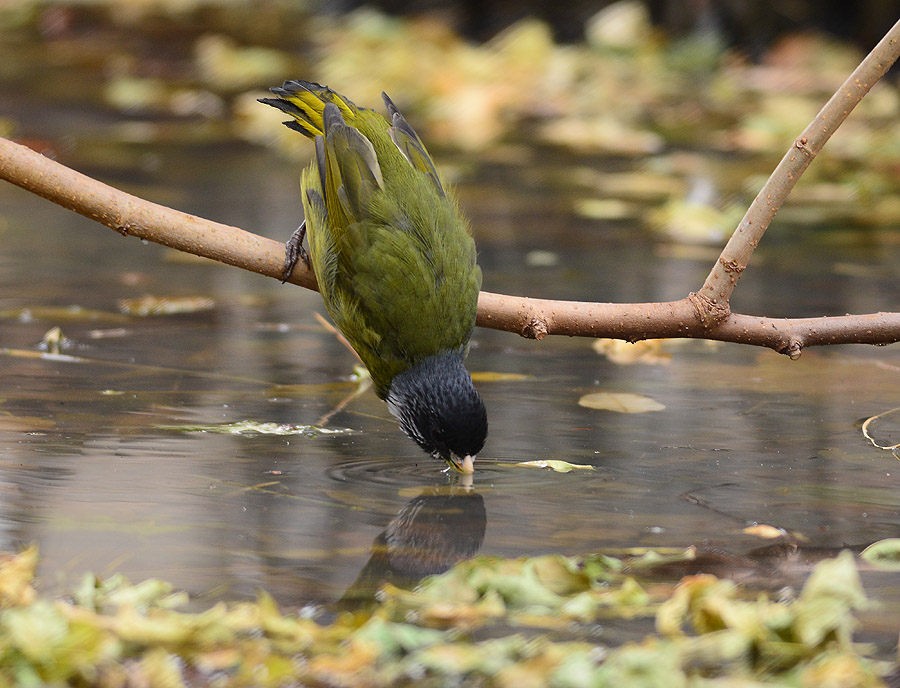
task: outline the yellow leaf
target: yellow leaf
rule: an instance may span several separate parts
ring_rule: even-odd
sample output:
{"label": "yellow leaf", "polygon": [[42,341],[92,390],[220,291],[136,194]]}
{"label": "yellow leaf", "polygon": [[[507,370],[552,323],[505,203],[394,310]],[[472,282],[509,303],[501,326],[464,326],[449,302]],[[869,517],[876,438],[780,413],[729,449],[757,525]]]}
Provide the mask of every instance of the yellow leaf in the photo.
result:
{"label": "yellow leaf", "polygon": [[770,539],[785,536],[786,533],[783,529],[764,524],[758,524],[756,525],[747,527],[742,530],[743,534],[753,535],[758,537]]}
{"label": "yellow leaf", "polygon": [[19,554],[12,556],[4,556],[0,563],[0,607],[29,605],[33,602],[36,594],[32,586],[38,555],[38,549],[36,545],[32,545]]}
{"label": "yellow leaf", "polygon": [[665,405],[646,396],[629,393],[597,392],[584,395],[578,400],[578,404],[583,407],[600,410],[607,410],[622,413],[640,413],[664,410]]}
{"label": "yellow leaf", "polygon": [[531,379],[530,375],[515,373],[507,373],[487,371],[471,372],[472,379],[477,382],[493,382],[516,381]]}
{"label": "yellow leaf", "polygon": [[137,298],[120,299],[118,303],[121,312],[126,314],[144,317],[148,316],[182,314],[194,313],[213,309],[216,304],[212,298],[203,296],[169,297],[157,297],[150,295]]}
{"label": "yellow leaf", "polygon": [[513,466],[544,469],[542,468],[548,468],[556,472],[565,473],[578,469],[585,470],[595,470],[595,467],[591,465],[575,464],[560,460],[535,460],[530,461],[506,464],[500,464],[506,466]]}
{"label": "yellow leaf", "polygon": [[628,365],[636,363],[657,364],[668,364],[672,356],[662,350],[662,343],[666,340],[658,339],[651,339],[632,343],[623,340],[603,338],[594,341],[592,347],[597,353],[602,355],[612,362],[621,365]]}
{"label": "yellow leaf", "polygon": [[896,538],[888,538],[873,543],[864,549],[859,556],[864,560],[875,566],[876,568],[895,571],[900,570],[900,539]]}

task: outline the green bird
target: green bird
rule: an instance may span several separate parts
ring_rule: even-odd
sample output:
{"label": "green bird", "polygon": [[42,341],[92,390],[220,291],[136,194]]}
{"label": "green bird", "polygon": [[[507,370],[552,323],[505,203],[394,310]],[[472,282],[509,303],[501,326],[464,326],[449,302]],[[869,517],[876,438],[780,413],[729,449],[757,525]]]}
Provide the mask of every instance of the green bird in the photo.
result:
{"label": "green bird", "polygon": [[[305,220],[286,245],[285,280],[299,257],[313,268],[328,313],[369,370],[377,396],[385,401],[403,431],[425,451],[463,472],[472,473],[474,456],[482,449],[487,433],[487,411],[463,363],[475,324],[477,300],[483,276],[476,262],[476,249],[467,224],[419,137],[386,94],[382,95],[390,119],[360,106],[324,86],[306,81],[288,81],[270,91],[277,97],[259,99],[293,118],[283,124],[315,140],[315,159],[301,174],[301,189]],[[308,235],[309,255],[302,249],[303,235]]]}

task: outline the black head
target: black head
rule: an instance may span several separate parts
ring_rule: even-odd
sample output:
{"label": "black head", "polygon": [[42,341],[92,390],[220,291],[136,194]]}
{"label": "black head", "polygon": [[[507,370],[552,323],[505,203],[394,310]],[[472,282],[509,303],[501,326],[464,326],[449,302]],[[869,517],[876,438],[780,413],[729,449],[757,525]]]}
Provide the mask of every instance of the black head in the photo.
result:
{"label": "black head", "polygon": [[444,353],[427,358],[416,366],[399,374],[392,380],[387,399],[390,410],[398,419],[402,430],[428,453],[458,467],[458,460],[474,456],[482,449],[487,433],[487,419],[484,405],[460,356],[455,353]]}

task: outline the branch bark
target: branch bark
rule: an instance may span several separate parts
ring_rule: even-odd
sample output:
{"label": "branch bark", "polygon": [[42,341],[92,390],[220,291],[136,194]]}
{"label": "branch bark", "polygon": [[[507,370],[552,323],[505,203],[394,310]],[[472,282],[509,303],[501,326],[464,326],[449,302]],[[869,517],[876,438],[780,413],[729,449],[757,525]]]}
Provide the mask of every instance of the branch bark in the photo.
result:
{"label": "branch bark", "polygon": [[[64,166],[22,145],[0,138],[0,178],[104,225],[125,236],[132,236],[281,280],[284,261],[284,244],[240,229],[201,218],[138,198]],[[300,260],[292,273],[290,282],[313,290],[317,288],[314,274]]]}
{"label": "branch bark", "polygon": [[[618,338],[631,341],[667,337],[700,338],[764,346],[796,358],[808,346],[848,343],[886,344],[900,341],[900,312],[815,318],[779,319],[737,314],[730,312],[729,297],[767,227],[801,174],[853,108],[900,55],[900,25],[899,21],[845,82],[791,147],[746,213],[699,291],[674,302],[627,304],[554,301],[482,292],[479,297],[477,325],[512,332],[527,338],[540,339],[549,334]],[[121,234],[147,240],[268,276],[281,279],[285,247],[276,241],[140,199],[70,169],[12,141],[0,138],[0,178],[107,226]],[[316,289],[315,275],[300,261],[288,281],[310,289]]]}

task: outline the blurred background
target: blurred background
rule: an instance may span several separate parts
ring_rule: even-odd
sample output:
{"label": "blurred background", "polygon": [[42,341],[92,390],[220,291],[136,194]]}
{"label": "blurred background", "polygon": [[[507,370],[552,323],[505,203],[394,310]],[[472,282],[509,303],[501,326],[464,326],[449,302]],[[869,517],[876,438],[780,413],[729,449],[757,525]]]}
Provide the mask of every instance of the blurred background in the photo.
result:
{"label": "blurred background", "polygon": [[[64,586],[85,571],[165,577],[200,600],[248,597],[261,585],[289,606],[365,597],[383,579],[410,581],[479,552],[507,555],[696,545],[721,557],[717,571],[775,587],[801,583],[810,563],[847,545],[856,550],[900,531],[896,457],[873,448],[860,433],[861,420],[897,406],[898,350],[850,346],[807,351],[797,363],[762,349],[688,341],[630,345],[558,338],[533,343],[504,332],[476,330],[470,364],[488,407],[491,431],[472,489],[464,489],[400,434],[381,401],[359,387],[353,359],[314,318],[324,310],[317,294],[120,236],[6,183],[0,187],[0,550],[39,543],[45,587]],[[299,172],[312,156],[311,142],[282,126],[279,113],[256,102],[272,86],[295,77],[325,83],[362,106],[380,109],[382,89],[392,96],[454,185],[476,235],[486,290],[539,297],[628,302],[678,299],[699,287],[733,227],[789,144],[900,14],[897,2],[385,2],[380,4],[169,0],[54,2],[0,0],[0,134],[140,197],[284,241],[300,221]],[[900,257],[900,95],[892,73],[868,95],[799,182],[735,291],[733,306],[738,312],[795,317],[896,310]],[[886,653],[895,645],[899,594],[887,573],[866,572],[866,588],[884,605],[865,616],[864,633]],[[656,411],[628,414],[593,408],[586,395],[603,390],[657,401]],[[516,462],[555,458],[592,467],[564,474],[517,467]],[[872,426],[882,444],[893,444],[896,426],[889,416]],[[758,522],[781,529],[773,543],[743,529]]]}

